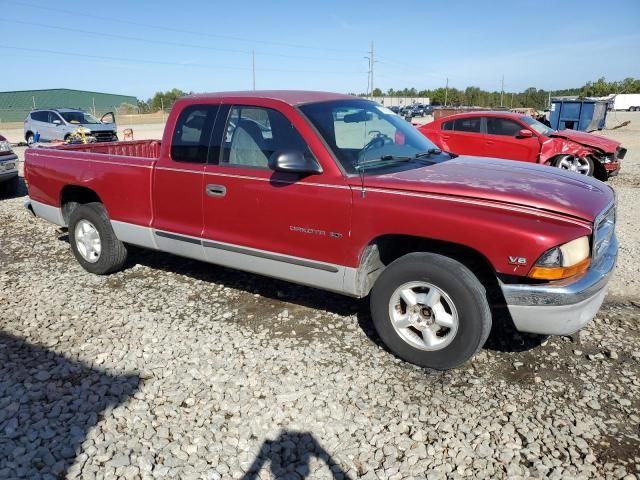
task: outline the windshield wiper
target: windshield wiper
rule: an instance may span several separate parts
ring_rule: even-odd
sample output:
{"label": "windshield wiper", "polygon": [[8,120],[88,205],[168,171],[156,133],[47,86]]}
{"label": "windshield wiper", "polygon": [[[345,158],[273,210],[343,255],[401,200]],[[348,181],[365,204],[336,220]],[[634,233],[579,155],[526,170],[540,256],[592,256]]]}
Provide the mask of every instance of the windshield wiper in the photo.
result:
{"label": "windshield wiper", "polygon": [[419,160],[434,154],[440,154],[441,150],[436,148],[432,148],[424,152],[420,152],[412,156],[383,155],[377,158],[358,162],[354,167],[358,170],[376,164],[388,162],[407,162],[415,160]]}
{"label": "windshield wiper", "polygon": [[442,151],[442,150],[438,148],[431,148],[423,152],[417,153],[414,158],[418,159],[430,156],[431,155],[437,155],[443,152]]}
{"label": "windshield wiper", "polygon": [[372,165],[379,164],[383,164],[387,162],[405,162],[409,161],[414,160],[415,157],[402,156],[388,155],[383,155],[380,157],[376,158],[357,162],[355,166],[356,170],[364,170]]}

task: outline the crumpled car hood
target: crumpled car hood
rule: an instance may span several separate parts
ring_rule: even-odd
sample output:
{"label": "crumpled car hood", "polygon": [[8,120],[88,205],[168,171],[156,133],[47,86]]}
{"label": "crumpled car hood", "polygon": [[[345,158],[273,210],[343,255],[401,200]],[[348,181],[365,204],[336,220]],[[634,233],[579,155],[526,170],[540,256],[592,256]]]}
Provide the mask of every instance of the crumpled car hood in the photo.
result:
{"label": "crumpled car hood", "polygon": [[614,153],[620,144],[619,142],[595,135],[584,132],[567,129],[563,130],[560,130],[549,137],[567,139],[585,146],[597,148],[602,150],[606,153]]}

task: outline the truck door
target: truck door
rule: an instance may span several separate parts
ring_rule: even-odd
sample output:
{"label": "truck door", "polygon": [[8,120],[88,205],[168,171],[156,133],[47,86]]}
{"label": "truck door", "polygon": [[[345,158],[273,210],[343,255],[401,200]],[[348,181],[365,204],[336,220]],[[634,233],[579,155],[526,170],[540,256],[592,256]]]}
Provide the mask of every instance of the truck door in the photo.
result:
{"label": "truck door", "polygon": [[209,144],[219,105],[192,105],[184,108],[176,120],[175,126],[167,124],[166,129],[174,128],[170,148],[164,148],[154,171],[153,190],[154,216],[153,224],[155,240],[159,249],[204,261],[204,253],[200,240],[203,229],[203,172],[207,159]]}
{"label": "truck door", "polygon": [[269,159],[276,151],[297,150],[317,159],[318,155],[312,151],[304,137],[296,128],[291,119],[276,109],[247,105],[231,105],[220,109],[227,112],[226,122],[216,124],[217,145],[211,147],[214,154],[204,173],[204,249],[209,261],[267,275],[336,290],[342,289],[346,251],[343,244],[349,241],[351,194],[342,175],[328,172],[317,175],[305,175],[275,172],[269,168]]}
{"label": "truck door", "polygon": [[530,137],[520,137],[519,132],[524,129],[529,130],[527,127],[511,119],[499,117],[485,117],[486,121],[485,151],[483,155],[489,157],[533,162],[537,161],[538,154],[540,150],[540,143],[537,136],[534,134]]}

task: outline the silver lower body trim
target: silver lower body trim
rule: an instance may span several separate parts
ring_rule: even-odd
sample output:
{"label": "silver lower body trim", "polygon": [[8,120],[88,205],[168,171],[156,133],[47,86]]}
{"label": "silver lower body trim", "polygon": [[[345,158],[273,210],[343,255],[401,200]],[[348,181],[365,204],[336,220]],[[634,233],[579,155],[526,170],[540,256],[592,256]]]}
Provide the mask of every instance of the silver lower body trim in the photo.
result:
{"label": "silver lower body trim", "polygon": [[67,226],[62,214],[62,210],[60,208],[52,206],[30,199],[29,200],[31,208],[35,215],[49,222],[62,227],[66,227]]}
{"label": "silver lower body trim", "polygon": [[[356,297],[362,296],[357,289],[357,269],[340,265],[335,265],[304,258],[297,257],[195,237],[157,230],[149,227],[113,220],[111,224],[117,238],[123,242],[151,249],[158,250],[202,261],[288,281]],[[27,200],[24,205],[36,215],[59,226],[67,226],[60,208],[54,207],[32,200]]]}
{"label": "silver lower body trim", "polygon": [[123,242],[132,244],[151,249],[159,249],[153,234],[151,228],[113,220],[112,219],[111,224],[113,229],[118,239]]}

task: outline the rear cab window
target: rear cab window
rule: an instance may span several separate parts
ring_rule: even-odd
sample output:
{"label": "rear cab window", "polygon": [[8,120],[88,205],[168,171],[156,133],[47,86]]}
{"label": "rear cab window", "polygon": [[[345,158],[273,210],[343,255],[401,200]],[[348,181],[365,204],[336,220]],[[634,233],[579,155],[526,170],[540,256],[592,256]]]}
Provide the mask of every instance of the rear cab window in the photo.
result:
{"label": "rear cab window", "polygon": [[172,138],[171,147],[171,159],[177,162],[200,163],[206,163],[208,157],[209,145],[211,140],[213,128],[220,105],[194,105],[185,108],[181,113],[176,123]]}

